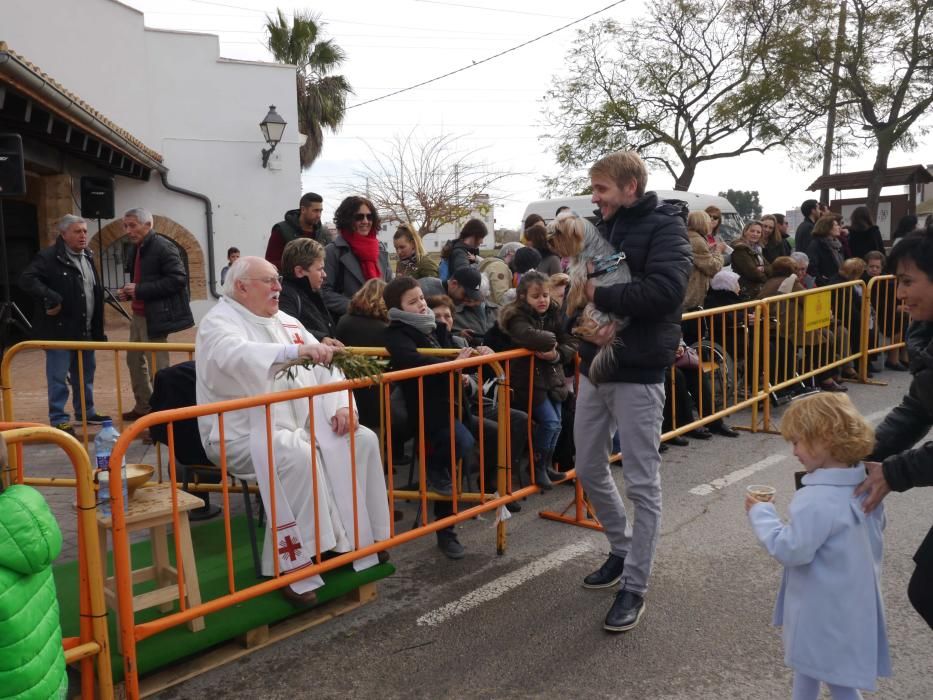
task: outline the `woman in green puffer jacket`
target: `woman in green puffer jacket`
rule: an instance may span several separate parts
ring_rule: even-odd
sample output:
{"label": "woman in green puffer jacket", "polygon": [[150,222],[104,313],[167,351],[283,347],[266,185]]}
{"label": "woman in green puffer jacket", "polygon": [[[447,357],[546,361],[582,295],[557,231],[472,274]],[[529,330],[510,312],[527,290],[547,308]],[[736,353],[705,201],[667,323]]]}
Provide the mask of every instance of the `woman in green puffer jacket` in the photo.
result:
{"label": "woman in green puffer jacket", "polygon": [[[13,485],[0,493],[0,650],[0,698],[34,699],[45,698],[65,698],[67,681],[59,616],[59,608],[51,565],[61,550],[62,538],[58,525],[41,494],[30,486]],[[0,438],[0,455],[5,457],[6,451]]]}

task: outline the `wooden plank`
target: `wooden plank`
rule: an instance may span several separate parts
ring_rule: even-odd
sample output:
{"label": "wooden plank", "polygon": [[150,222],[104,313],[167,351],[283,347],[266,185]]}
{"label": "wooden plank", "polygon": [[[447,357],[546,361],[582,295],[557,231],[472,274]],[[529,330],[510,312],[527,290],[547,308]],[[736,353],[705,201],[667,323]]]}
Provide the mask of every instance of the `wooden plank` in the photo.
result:
{"label": "wooden plank", "polygon": [[[144,698],[157,694],[168,688],[219,667],[262,648],[319,625],[358,608],[377,598],[377,583],[367,583],[342,597],[272,625],[262,626],[192,659],[175,664],[140,678],[140,695]],[[244,646],[241,641],[248,638],[254,646]],[[262,641],[263,631],[264,627],[267,631],[266,639]],[[123,684],[119,684],[119,692],[123,692]]]}
{"label": "wooden plank", "polygon": [[252,629],[237,638],[241,645],[247,649],[253,649],[268,643],[269,637],[269,625],[264,625]]}

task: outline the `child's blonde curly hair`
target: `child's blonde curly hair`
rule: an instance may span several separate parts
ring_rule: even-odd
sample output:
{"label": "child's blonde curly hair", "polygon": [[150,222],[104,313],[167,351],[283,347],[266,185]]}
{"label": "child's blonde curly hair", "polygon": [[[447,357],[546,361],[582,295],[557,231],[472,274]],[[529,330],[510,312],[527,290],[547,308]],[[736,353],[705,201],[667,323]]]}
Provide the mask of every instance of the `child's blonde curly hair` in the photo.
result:
{"label": "child's blonde curly hair", "polygon": [[834,393],[821,393],[796,400],[787,408],[781,420],[781,434],[786,440],[801,442],[810,447],[825,447],[833,459],[845,464],[854,465],[870,454],[874,445],[874,430],[857,410],[847,395]]}

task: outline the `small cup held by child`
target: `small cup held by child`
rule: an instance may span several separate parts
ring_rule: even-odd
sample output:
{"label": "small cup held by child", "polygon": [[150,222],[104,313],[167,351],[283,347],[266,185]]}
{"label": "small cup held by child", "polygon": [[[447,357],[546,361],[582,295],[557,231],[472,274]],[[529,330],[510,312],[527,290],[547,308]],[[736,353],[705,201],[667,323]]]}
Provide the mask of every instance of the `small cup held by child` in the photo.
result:
{"label": "small cup held by child", "polygon": [[776,491],[774,487],[766,485],[749,485],[747,488],[747,493],[759,502],[769,502],[773,501]]}

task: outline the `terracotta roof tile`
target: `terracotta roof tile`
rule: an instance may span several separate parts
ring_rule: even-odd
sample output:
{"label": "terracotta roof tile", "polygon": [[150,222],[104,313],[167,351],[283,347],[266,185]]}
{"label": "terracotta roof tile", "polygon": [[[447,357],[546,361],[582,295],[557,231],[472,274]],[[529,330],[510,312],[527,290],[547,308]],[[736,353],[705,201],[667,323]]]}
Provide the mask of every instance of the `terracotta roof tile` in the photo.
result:
{"label": "terracotta roof tile", "polygon": [[140,140],[124,129],[116,124],[80,97],[66,88],[60,83],[43,71],[36,65],[20,54],[11,49],[5,42],[0,42],[0,51],[4,51],[10,54],[21,64],[40,78],[48,83],[90,115],[153,160],[160,163],[164,162],[163,156],[147,146]]}

